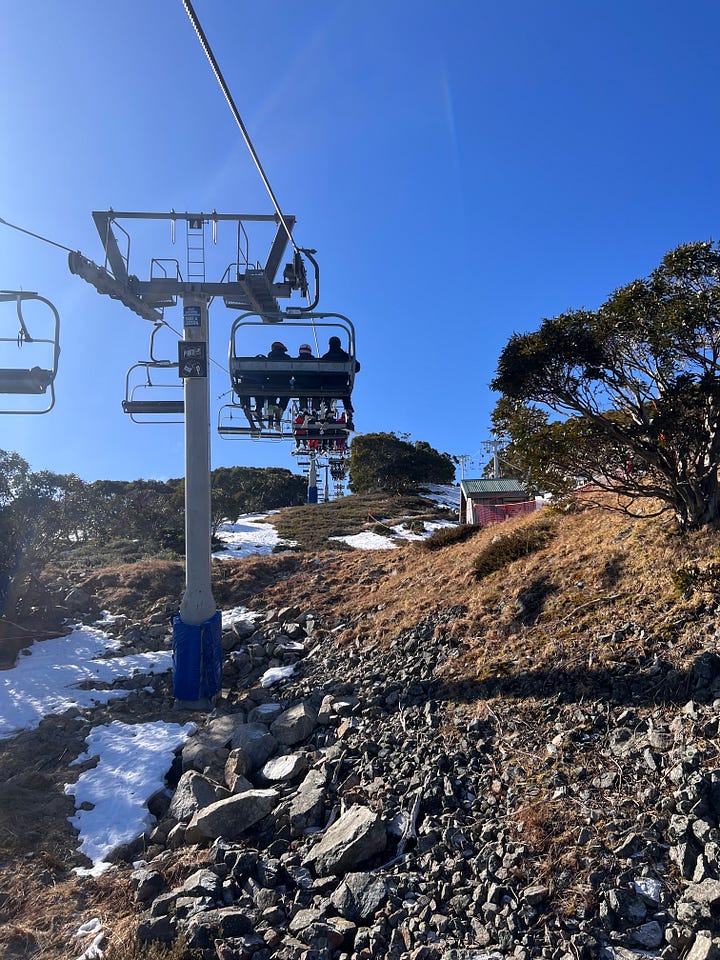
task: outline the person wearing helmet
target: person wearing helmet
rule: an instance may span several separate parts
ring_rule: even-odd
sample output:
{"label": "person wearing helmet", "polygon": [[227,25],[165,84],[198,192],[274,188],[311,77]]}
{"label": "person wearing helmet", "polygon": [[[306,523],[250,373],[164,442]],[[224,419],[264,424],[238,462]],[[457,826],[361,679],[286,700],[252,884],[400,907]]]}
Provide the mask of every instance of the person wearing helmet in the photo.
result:
{"label": "person wearing helmet", "polygon": [[[304,388],[311,388],[317,384],[317,372],[309,372],[305,374],[301,373],[297,374],[295,378],[295,384],[298,390],[301,395]],[[315,412],[319,404],[317,398],[311,397],[304,394],[297,397],[300,409]],[[316,359],[313,355],[312,348],[310,344],[305,343],[300,345],[297,359],[301,361],[311,361]]]}

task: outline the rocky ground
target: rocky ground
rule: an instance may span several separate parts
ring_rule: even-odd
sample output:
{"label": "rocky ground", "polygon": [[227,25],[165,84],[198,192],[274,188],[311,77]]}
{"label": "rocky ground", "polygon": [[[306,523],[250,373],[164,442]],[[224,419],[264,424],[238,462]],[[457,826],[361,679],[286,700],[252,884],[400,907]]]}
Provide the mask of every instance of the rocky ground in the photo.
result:
{"label": "rocky ground", "polygon": [[[472,684],[443,680],[444,669],[458,655],[457,644],[445,638],[445,626],[462,612],[451,607],[398,636],[385,649],[338,649],[307,609],[270,610],[261,625],[239,624],[224,638],[227,693],[220,708],[182,752],[180,780],[143,854],[149,863],[131,875],[136,900],[145,909],[136,934],[141,942],[180,943],[203,957],[310,960],[403,957],[630,958],[642,949],[667,959],[707,960],[720,955],[720,771],[706,766],[720,714],[720,657],[707,655],[697,663],[688,700],[679,707],[614,705],[599,700],[564,704],[562,694],[499,714],[477,698]],[[180,848],[197,850],[196,868],[169,884],[165,874]],[[256,684],[268,667],[296,663],[295,675],[278,690]]]}
{"label": "rocky ground", "polygon": [[[7,958],[84,956],[187,960],[366,960],[370,958],[620,960],[649,955],[671,960],[720,959],[720,622],[712,593],[681,601],[671,592],[672,572],[690,556],[706,555],[714,540],[677,543],[657,527],[601,516],[567,518],[553,542],[480,584],[463,573],[483,544],[469,543],[431,555],[411,547],[381,556],[311,557],[257,579],[266,585],[248,601],[256,614],[223,633],[224,690],[212,715],[193,714],[200,728],[177,757],[165,790],[151,801],[157,823],[150,833],[116,852],[117,871],[97,880],[67,880],[67,865],[48,860],[48,820],[36,834],[22,821],[28,854],[17,843],[3,863],[0,910],[10,935],[0,937]],[[80,736],[68,717],[58,717],[2,746],[0,759],[14,782],[32,759],[56,818],[69,815],[49,788],[67,775],[67,760],[81,751]],[[172,717],[172,692],[166,678],[149,694],[140,678],[134,698],[102,708],[97,719]],[[127,652],[169,643],[165,610],[138,621],[116,622]],[[102,936],[90,930],[75,950],[39,930],[80,922],[94,911],[104,919]],[[268,669],[294,668],[291,676],[263,687]],[[17,878],[27,878],[33,897],[15,892]],[[245,601],[250,591],[241,561],[237,573]],[[52,850],[71,843],[66,823]],[[482,535],[494,549],[497,535]]]}

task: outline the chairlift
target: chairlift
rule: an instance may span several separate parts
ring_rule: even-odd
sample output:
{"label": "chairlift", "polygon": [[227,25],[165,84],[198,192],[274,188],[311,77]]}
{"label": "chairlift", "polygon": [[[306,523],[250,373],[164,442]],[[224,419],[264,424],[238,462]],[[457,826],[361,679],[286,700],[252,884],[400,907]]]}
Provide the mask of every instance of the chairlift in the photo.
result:
{"label": "chairlift", "polygon": [[[0,356],[4,360],[15,355],[10,348],[11,343],[18,349],[24,349],[23,359],[29,363],[0,368],[0,394],[19,396],[43,396],[48,402],[39,406],[22,409],[0,406],[0,414],[41,414],[49,412],[55,404],[54,381],[57,374],[59,354],[59,315],[54,305],[48,300],[35,292],[19,291],[0,291],[0,303],[15,302],[19,329],[14,336],[0,335]],[[23,304],[29,301],[38,301],[50,308],[53,322],[42,325],[33,320],[31,333],[28,318],[23,312]]]}
{"label": "chairlift", "polygon": [[128,414],[133,422],[142,424],[155,423],[184,423],[184,414],[183,383],[178,379],[169,380],[159,372],[177,370],[178,362],[156,357],[154,352],[155,337],[160,329],[167,324],[159,320],[154,325],[150,338],[150,359],[136,363],[127,371],[125,397],[122,403],[123,411]]}
{"label": "chairlift", "polygon": [[270,429],[263,426],[250,426],[242,406],[237,403],[224,404],[219,410],[217,431],[220,436],[226,438],[247,438],[255,440],[267,440],[280,441],[293,438],[289,431],[287,423],[282,423],[278,429]]}
{"label": "chairlift", "polygon": [[[356,370],[355,337],[354,327],[348,317],[335,313],[300,313],[289,310],[276,315],[276,324],[284,331],[290,328],[304,329],[306,338],[314,338],[319,328],[337,335],[348,356],[347,360],[324,360],[318,357],[273,359],[263,355],[251,355],[248,343],[254,328],[268,329],[267,316],[256,313],[242,313],[232,324],[229,349],[229,366],[232,389],[247,419],[250,432],[264,427],[262,414],[253,413],[253,408],[279,400],[286,410],[292,399],[299,408],[324,410],[327,417],[332,409],[334,425],[346,436],[353,430],[351,397]],[[344,426],[337,417],[337,401],[342,402],[345,409]],[[288,421],[284,415],[281,430],[284,436]]]}

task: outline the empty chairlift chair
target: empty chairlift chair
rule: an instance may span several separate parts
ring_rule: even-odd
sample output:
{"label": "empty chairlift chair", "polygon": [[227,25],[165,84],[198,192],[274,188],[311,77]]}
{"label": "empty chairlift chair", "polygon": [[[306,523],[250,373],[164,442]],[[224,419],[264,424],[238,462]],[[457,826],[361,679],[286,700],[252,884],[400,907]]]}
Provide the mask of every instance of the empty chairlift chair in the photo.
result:
{"label": "empty chairlift chair", "polygon": [[178,362],[157,358],[154,353],[155,345],[155,336],[166,323],[156,322],[150,337],[150,359],[136,363],[129,369],[126,378],[126,395],[122,403],[123,410],[135,423],[183,423],[184,413],[183,384],[177,376]]}
{"label": "empty chairlift chair", "polygon": [[[34,292],[16,291],[0,291],[0,305],[15,303],[14,333],[11,337],[5,307],[0,316],[0,413],[13,414],[40,414],[49,412],[55,404],[54,382],[57,374],[59,353],[59,313],[50,301]],[[50,312],[27,309],[31,302],[44,304]],[[19,402],[22,396],[30,398],[26,404]],[[32,398],[42,398],[38,402]]]}

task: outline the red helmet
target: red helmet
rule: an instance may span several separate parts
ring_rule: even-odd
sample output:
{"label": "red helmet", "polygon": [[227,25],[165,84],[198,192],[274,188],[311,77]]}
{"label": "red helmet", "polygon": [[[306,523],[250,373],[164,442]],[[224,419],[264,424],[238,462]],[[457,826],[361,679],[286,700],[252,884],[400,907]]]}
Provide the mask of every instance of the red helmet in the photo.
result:
{"label": "red helmet", "polygon": [[285,351],[287,350],[286,346],[281,342],[277,341],[272,343],[271,348],[272,350],[279,349]]}

